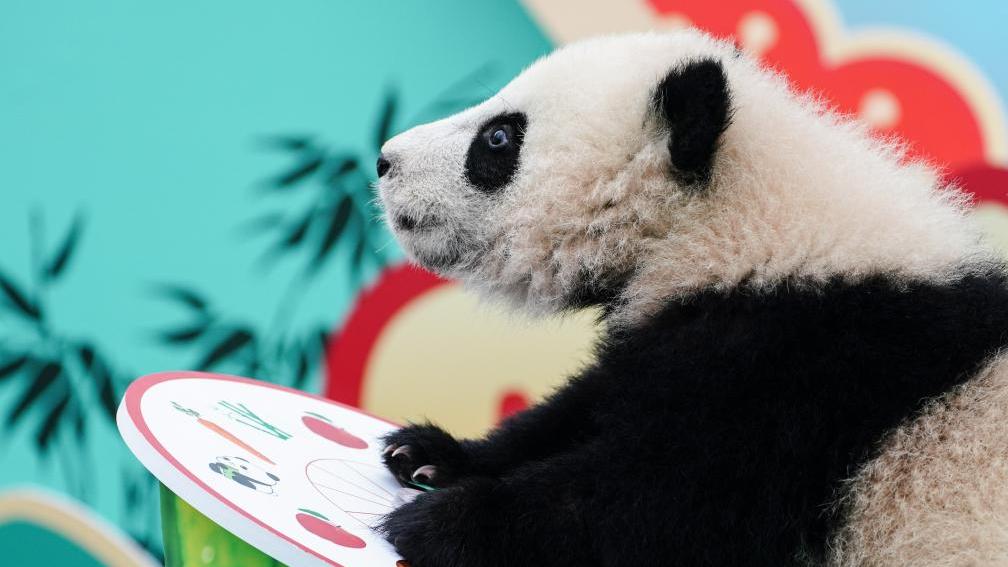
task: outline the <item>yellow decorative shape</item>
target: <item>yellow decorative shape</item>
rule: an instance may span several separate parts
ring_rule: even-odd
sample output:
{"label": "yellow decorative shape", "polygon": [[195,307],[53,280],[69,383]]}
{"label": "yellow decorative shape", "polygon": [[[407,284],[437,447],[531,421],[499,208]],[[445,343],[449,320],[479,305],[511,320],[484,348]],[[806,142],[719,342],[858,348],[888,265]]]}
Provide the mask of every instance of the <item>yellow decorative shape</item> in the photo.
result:
{"label": "yellow decorative shape", "polygon": [[868,91],[862,96],[859,107],[859,116],[866,122],[876,128],[882,129],[894,127],[899,122],[901,115],[901,106],[896,96],[886,89],[876,88]]}
{"label": "yellow decorative shape", "polygon": [[999,251],[1004,258],[1008,258],[1008,206],[992,201],[985,201],[975,207],[972,213],[985,234],[987,241],[993,248]]}
{"label": "yellow decorative shape", "polygon": [[591,346],[600,331],[594,322],[598,312],[585,312],[558,319],[534,321],[505,312],[498,307],[484,304],[456,284],[438,287],[411,302],[392,319],[375,345],[366,372],[362,397],[363,407],[372,412],[400,422],[430,419],[459,435],[478,435],[497,421],[501,396],[510,391],[523,392],[531,401],[542,397],[591,360]]}
{"label": "yellow decorative shape", "polygon": [[776,23],[767,13],[760,11],[751,11],[742,16],[738,24],[737,34],[744,48],[754,54],[759,55],[765,53],[774,47],[779,38],[779,31]]}

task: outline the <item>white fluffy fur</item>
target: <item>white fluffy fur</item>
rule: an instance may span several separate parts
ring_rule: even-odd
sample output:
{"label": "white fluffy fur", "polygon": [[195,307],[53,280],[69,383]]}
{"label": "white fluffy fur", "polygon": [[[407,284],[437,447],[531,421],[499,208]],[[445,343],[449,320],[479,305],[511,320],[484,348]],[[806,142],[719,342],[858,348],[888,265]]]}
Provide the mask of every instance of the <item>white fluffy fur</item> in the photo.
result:
{"label": "white fluffy fur", "polygon": [[838,535],[834,544],[833,565],[846,567],[959,566],[1008,565],[1008,357],[1002,356],[970,382],[949,395],[931,404],[922,417],[899,428],[889,436],[880,456],[865,467],[850,481],[845,501],[849,522]]}
{"label": "white fluffy fur", "polygon": [[[785,80],[735,52],[731,45],[694,32],[603,37],[567,46],[536,62],[487,102],[446,119],[410,130],[391,139],[383,150],[392,157],[397,172],[379,185],[387,211],[434,215],[447,222],[441,229],[397,234],[406,249],[424,264],[425,257],[457,253],[464,259],[446,273],[493,297],[504,297],[534,312],[556,312],[582,273],[604,274],[637,269],[625,293],[626,305],[611,318],[611,324],[633,323],[653,312],[670,298],[707,286],[732,286],[745,277],[757,284],[793,275],[823,278],[839,273],[852,278],[874,270],[925,278],[945,278],[965,260],[984,256],[976,231],[964,214],[966,199],[953,188],[942,187],[935,170],[923,163],[907,163],[899,145],[871,138],[861,126],[824,110],[814,99],[792,95]],[[656,85],[675,66],[699,57],[715,58],[723,64],[732,95],[732,120],[716,157],[711,187],[696,195],[683,190],[669,177],[667,135],[649,105]],[[466,184],[463,171],[467,147],[484,120],[511,109],[526,112],[529,122],[519,171],[512,183],[491,199]]]}

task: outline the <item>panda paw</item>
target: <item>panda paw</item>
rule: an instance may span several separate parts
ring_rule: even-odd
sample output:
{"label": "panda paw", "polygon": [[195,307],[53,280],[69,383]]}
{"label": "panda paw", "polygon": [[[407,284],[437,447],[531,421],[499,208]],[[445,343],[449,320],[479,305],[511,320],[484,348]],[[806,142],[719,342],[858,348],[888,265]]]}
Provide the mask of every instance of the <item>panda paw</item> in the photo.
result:
{"label": "panda paw", "polygon": [[461,480],[457,485],[438,491],[423,494],[384,517],[378,529],[411,567],[453,567],[461,565],[477,565],[485,567],[496,567],[515,563],[502,561],[508,554],[502,540],[503,528],[499,512],[501,506],[496,495],[500,490],[500,482],[483,478]]}
{"label": "panda paw", "polygon": [[403,486],[414,486],[418,484],[435,488],[442,488],[450,485],[460,478],[466,475],[469,459],[461,444],[447,432],[432,424],[414,424],[384,436],[385,446],[382,457],[385,465]]}

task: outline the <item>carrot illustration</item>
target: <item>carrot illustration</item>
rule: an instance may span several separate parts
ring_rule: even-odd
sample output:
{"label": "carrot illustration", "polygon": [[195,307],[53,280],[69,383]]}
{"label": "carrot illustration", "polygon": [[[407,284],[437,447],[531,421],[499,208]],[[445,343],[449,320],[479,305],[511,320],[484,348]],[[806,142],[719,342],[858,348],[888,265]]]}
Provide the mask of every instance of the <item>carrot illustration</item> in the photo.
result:
{"label": "carrot illustration", "polygon": [[173,401],[172,403],[175,409],[192,417],[196,418],[197,423],[229,441],[239,447],[250,453],[254,456],[271,465],[276,465],[273,461],[257,450],[217,424],[201,417],[199,413],[192,409],[186,408]]}

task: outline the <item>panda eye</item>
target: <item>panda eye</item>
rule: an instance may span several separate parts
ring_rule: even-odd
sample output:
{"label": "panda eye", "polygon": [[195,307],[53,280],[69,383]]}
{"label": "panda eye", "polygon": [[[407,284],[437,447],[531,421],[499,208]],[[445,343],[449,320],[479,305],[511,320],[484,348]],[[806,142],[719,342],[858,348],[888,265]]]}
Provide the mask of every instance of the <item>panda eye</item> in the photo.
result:
{"label": "panda eye", "polygon": [[486,193],[493,193],[508,185],[519,168],[521,152],[529,121],[524,113],[517,112],[493,116],[475,130],[467,152],[465,166],[465,177],[474,189]]}
{"label": "panda eye", "polygon": [[490,138],[490,144],[492,147],[496,147],[504,145],[508,143],[508,136],[506,130],[501,127],[493,132]]}
{"label": "panda eye", "polygon": [[507,147],[510,143],[512,132],[510,125],[505,124],[501,125],[495,125],[488,128],[485,134],[485,138],[488,146],[492,149],[501,149]]}

